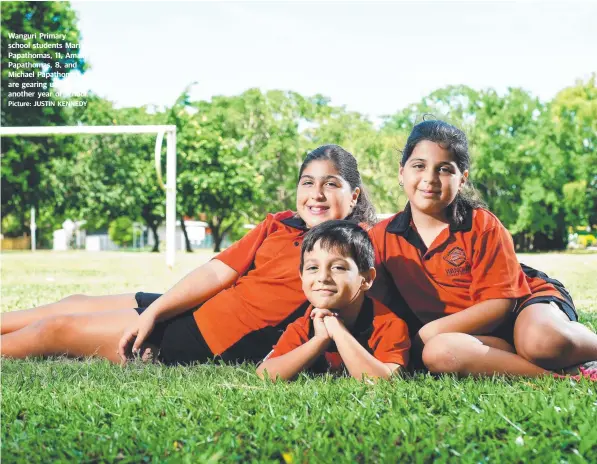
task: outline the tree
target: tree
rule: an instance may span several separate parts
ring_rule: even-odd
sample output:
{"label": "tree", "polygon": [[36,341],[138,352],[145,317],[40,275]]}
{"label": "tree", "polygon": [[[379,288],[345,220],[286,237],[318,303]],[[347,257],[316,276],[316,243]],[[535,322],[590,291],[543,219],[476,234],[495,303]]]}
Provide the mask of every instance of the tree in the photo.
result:
{"label": "tree", "polygon": [[566,88],[559,92],[549,106],[549,114],[553,127],[552,143],[566,156],[567,178],[563,185],[564,205],[568,226],[597,226],[597,98],[596,75],[594,74],[585,82],[579,79],[574,86]]}
{"label": "tree", "polygon": [[378,131],[370,120],[359,113],[347,111],[345,107],[337,107],[327,104],[318,106],[310,126],[305,129],[302,134],[302,144],[305,148],[303,152],[308,152],[322,145],[333,144],[339,145],[354,155],[358,162],[362,180],[366,187],[373,202],[379,211],[393,211],[397,209],[400,193],[398,189],[397,172],[397,162],[393,158],[391,137]]}
{"label": "tree", "polygon": [[262,186],[263,178],[256,170],[252,161],[239,141],[231,136],[229,126],[236,123],[234,109],[230,107],[234,97],[215,97],[212,102],[198,102],[193,105],[199,111],[193,115],[187,114],[185,123],[178,136],[177,150],[179,159],[178,192],[180,199],[179,204],[183,215],[192,217],[201,213],[205,216],[214,240],[214,251],[219,252],[224,235],[242,221],[246,221],[255,204],[262,202]]}
{"label": "tree", "polygon": [[110,239],[119,246],[123,246],[127,245],[132,244],[133,238],[133,222],[130,218],[126,217],[120,217],[110,223],[108,231]]}
{"label": "tree", "polygon": [[[142,219],[152,231],[154,238],[154,252],[159,250],[158,228],[165,218],[164,204],[165,194],[157,181],[153,160],[155,135],[136,135],[102,134],[98,135],[83,135],[74,139],[73,159],[53,159],[47,179],[48,187],[53,193],[57,212],[62,215],[86,220],[89,229],[106,229],[111,221],[123,216],[136,220]],[[85,108],[72,113],[71,123],[91,125],[130,125],[156,124],[161,122],[161,115],[148,113],[146,107],[115,109],[111,102],[91,95]]]}
{"label": "tree", "polygon": [[545,189],[544,171],[537,157],[537,141],[543,128],[538,119],[545,111],[544,105],[521,89],[509,89],[504,96],[491,89],[479,92],[477,99],[474,103],[475,111],[474,125],[470,132],[471,148],[473,155],[472,179],[491,209],[518,240],[518,246],[527,247],[523,240],[525,236],[532,236],[540,231],[549,231],[553,226],[552,218],[545,214],[544,209],[541,217],[532,217],[534,213],[541,209],[531,205],[543,204],[545,208],[554,206],[554,198]]}
{"label": "tree", "polygon": [[256,89],[251,89],[238,96],[226,97],[215,97],[209,102],[189,102],[188,94],[183,93],[178,100],[179,108],[168,121],[178,124],[178,205],[181,216],[204,216],[213,234],[215,251],[219,250],[224,235],[238,231],[244,223],[260,221],[267,212],[294,207],[294,193],[299,164],[302,159],[299,130],[300,123],[312,114],[313,101],[293,92],[271,91],[263,93]]}
{"label": "tree", "polygon": [[235,102],[234,107],[238,120],[229,135],[239,139],[247,155],[263,178],[262,189],[265,202],[256,204],[248,216],[255,220],[261,220],[268,212],[295,208],[295,193],[299,167],[306,152],[311,150],[302,147],[300,125],[308,125],[314,118],[319,100],[317,96],[313,98],[304,97],[295,92],[275,90],[264,93],[256,89],[250,89],[242,94]]}
{"label": "tree", "polygon": [[465,86],[453,86],[435,91],[417,103],[386,119],[383,130],[397,133],[410,128],[427,114],[447,121],[461,128],[467,133],[472,160],[471,178],[490,208],[513,234],[518,247],[522,249],[537,248],[558,248],[562,246],[565,226],[562,204],[558,192],[566,181],[565,156],[549,142],[552,132],[548,112],[548,107],[522,89],[509,89],[502,96],[492,89],[478,91]]}
{"label": "tree", "polygon": [[[34,88],[50,90],[53,82],[57,77],[52,74],[59,71],[65,75],[73,71],[84,72],[87,66],[84,60],[77,55],[80,35],[75,14],[68,2],[22,2],[11,1],[2,3],[2,79],[1,120],[3,126],[49,126],[66,124],[64,107],[8,106],[10,92],[22,89],[13,87],[14,83],[31,82],[40,87]],[[68,158],[71,154],[66,148],[69,139],[57,140],[51,137],[19,138],[5,137],[3,141],[1,172],[3,182],[2,217],[8,214],[18,217],[21,225],[17,233],[23,233],[28,226],[26,219],[31,206],[39,209],[52,209],[52,194],[41,187],[42,180],[48,168],[49,161],[56,157]],[[30,47],[34,44],[57,44],[58,39],[41,39],[40,34],[64,34],[67,42],[77,45],[67,49],[46,48],[40,49],[33,48],[13,49],[8,46],[18,42]],[[32,77],[15,77],[15,69],[8,66],[10,62],[19,63],[23,66],[44,66],[20,69],[35,70]],[[11,34],[36,34],[25,40],[11,38]],[[20,97],[18,101],[31,102],[38,97]],[[29,57],[42,54],[49,58],[35,58]],[[67,57],[66,51],[73,52],[76,57]],[[16,59],[11,53],[22,55]],[[37,74],[40,69],[48,74]],[[57,56],[59,49],[62,57]]]}

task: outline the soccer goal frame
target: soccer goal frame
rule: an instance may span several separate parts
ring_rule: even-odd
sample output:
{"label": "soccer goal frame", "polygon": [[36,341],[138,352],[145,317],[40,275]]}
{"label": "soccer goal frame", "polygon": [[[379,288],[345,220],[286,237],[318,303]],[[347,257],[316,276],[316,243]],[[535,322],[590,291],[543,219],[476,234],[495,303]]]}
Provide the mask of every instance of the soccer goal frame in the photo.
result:
{"label": "soccer goal frame", "polygon": [[[175,261],[175,236],[176,204],[176,125],[144,125],[134,126],[130,125],[114,126],[59,126],[7,127],[0,127],[0,136],[36,136],[59,135],[94,134],[157,134],[154,155],[158,183],[166,191],[166,263],[169,268],[173,268]],[[164,136],[166,134],[166,184],[163,183],[161,168],[161,149]],[[32,233],[32,249],[35,250],[35,216],[33,212],[31,229]]]}

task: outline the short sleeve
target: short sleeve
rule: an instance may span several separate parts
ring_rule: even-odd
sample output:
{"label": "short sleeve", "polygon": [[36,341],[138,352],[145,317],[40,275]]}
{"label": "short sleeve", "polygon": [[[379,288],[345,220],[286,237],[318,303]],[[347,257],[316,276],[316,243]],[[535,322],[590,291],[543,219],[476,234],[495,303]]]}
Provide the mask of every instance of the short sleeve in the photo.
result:
{"label": "short sleeve", "polygon": [[373,340],[371,340],[371,347],[373,350],[373,356],[381,362],[398,364],[404,367],[408,366],[409,352],[411,344],[407,325],[404,321],[397,317],[387,319],[375,332]]}
{"label": "short sleeve", "polygon": [[253,263],[258,250],[268,235],[269,231],[269,225],[272,221],[273,216],[268,215],[268,217],[243,237],[225,250],[217,255],[213,259],[219,260],[233,269],[240,275],[244,275],[249,269]]}
{"label": "short sleeve", "polygon": [[309,339],[310,316],[308,314],[288,325],[278,341],[266,358],[269,359],[278,357],[288,353],[300,346],[306,343]]}
{"label": "short sleeve", "polygon": [[471,299],[476,304],[487,299],[518,298],[531,293],[515,253],[514,245],[510,235],[503,225],[500,224],[484,232],[474,244],[474,248],[471,271],[472,277],[472,284],[470,290]]}

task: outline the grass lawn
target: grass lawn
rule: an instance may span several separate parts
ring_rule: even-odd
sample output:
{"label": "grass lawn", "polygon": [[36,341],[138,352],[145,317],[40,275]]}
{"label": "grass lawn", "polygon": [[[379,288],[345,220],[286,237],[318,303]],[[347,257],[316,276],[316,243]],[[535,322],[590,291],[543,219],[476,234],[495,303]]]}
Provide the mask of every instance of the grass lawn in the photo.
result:
{"label": "grass lawn", "polygon": [[[429,462],[433,461],[496,462],[597,462],[597,384],[547,378],[531,380],[433,378],[425,375],[369,385],[345,378],[303,376],[295,383],[269,383],[256,378],[253,365],[227,366],[204,365],[188,368],[172,368],[134,363],[123,368],[98,360],[77,361],[55,358],[50,360],[2,361],[1,455],[3,462],[146,462],[372,462]],[[50,302],[73,293],[100,294],[139,291],[164,291],[190,270],[209,259],[210,254],[179,255],[175,271],[166,270],[163,255],[131,253],[14,253],[2,255],[2,311],[8,311]],[[564,282],[574,297],[583,322],[597,328],[597,254],[544,254],[519,256],[521,260]]]}

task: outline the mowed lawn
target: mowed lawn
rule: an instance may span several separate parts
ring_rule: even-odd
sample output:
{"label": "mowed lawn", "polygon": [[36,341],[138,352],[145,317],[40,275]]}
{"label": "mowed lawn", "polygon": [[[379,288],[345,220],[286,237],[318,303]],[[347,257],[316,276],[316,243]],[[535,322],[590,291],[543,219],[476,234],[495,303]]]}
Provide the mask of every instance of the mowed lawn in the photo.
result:
{"label": "mowed lawn", "polygon": [[[79,361],[56,358],[50,360],[2,361],[2,462],[293,462],[527,462],[597,462],[597,384],[545,378],[530,380],[497,378],[478,380],[420,375],[371,385],[344,378],[303,376],[294,383],[263,382],[254,375],[254,365],[227,366],[205,365],[171,368],[134,362],[123,368],[100,360]],[[174,271],[165,268],[164,256],[145,253],[14,253],[2,255],[2,311],[21,309],[53,301],[73,293],[97,294],[144,291],[162,292],[196,266],[211,258],[209,253],[180,254]],[[597,254],[520,255],[520,260],[564,282],[574,297],[584,323],[597,328]]]}

